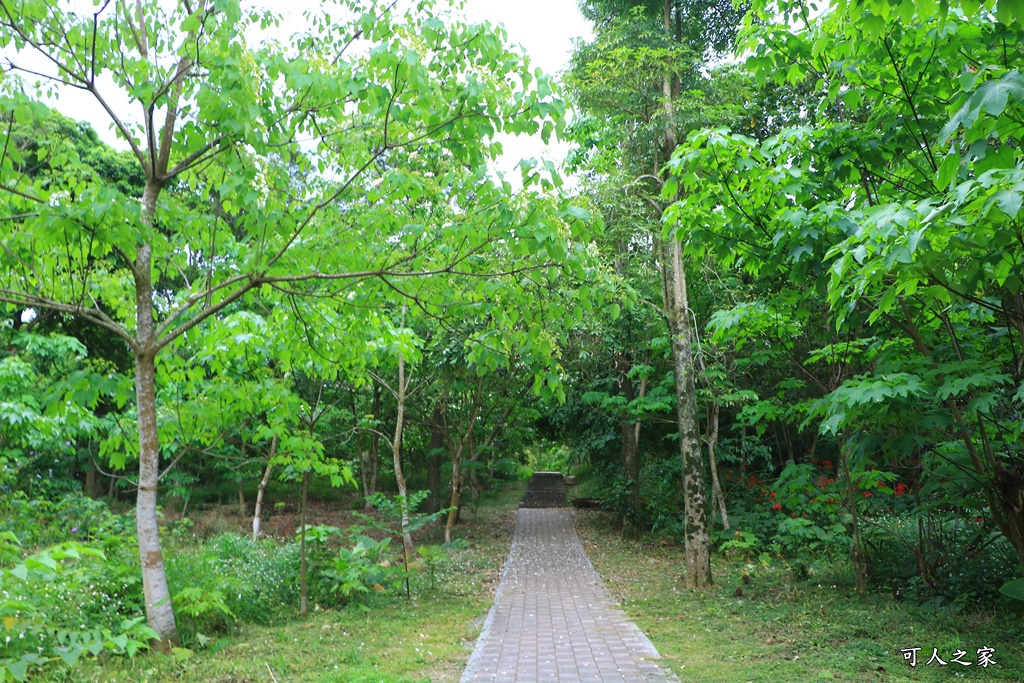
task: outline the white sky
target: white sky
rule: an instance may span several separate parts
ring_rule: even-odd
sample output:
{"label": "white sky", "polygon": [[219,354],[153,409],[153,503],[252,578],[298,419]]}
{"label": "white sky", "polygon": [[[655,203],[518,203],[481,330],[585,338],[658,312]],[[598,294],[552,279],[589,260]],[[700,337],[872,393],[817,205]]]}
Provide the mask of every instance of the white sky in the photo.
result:
{"label": "white sky", "polygon": [[[472,20],[487,20],[505,25],[511,43],[522,45],[530,56],[534,67],[540,67],[545,73],[557,74],[567,65],[574,38],[593,39],[591,25],[580,15],[576,0],[466,0],[466,15]],[[569,150],[569,144],[553,142],[548,148],[537,138],[502,138],[505,155],[499,169],[509,174],[520,159],[534,157],[549,158],[561,164]]]}
{"label": "white sky", "polygon": [[[531,67],[540,67],[545,73],[556,74],[566,67],[574,38],[590,39],[592,35],[590,24],[579,13],[576,0],[465,0],[465,13],[471,21],[487,20],[505,25],[511,43],[521,45],[531,58]],[[64,87],[56,101],[50,103],[68,116],[90,122],[104,141],[120,149],[127,149],[127,144],[118,138],[102,108],[89,94]],[[503,136],[501,140],[506,153],[496,168],[507,173],[514,183],[514,169],[520,159],[529,157],[546,158],[561,162],[569,150],[568,144],[553,142],[546,147],[538,136],[533,138]],[[281,31],[301,21],[303,11],[318,4],[316,0],[288,0]],[[118,98],[112,83],[103,89],[115,110],[124,111],[128,104],[126,99]],[[37,63],[26,54],[20,54],[15,59],[21,66],[49,72],[45,62]],[[265,5],[280,8],[283,0],[263,0]]]}

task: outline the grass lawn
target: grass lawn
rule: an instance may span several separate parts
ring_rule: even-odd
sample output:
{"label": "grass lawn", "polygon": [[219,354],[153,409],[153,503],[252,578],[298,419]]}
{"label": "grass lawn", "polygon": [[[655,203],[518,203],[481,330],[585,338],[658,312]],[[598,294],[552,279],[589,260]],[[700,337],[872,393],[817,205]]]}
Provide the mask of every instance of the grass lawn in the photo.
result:
{"label": "grass lawn", "polygon": [[[523,492],[521,484],[512,484],[491,493],[475,515],[469,505],[455,534],[470,546],[450,552],[449,560],[437,572],[435,581],[428,572],[413,576],[411,603],[399,592],[371,596],[362,606],[325,609],[318,606],[305,620],[297,618],[271,627],[244,626],[220,642],[222,647],[196,651],[185,659],[142,654],[133,660],[114,657],[101,665],[92,663],[55,676],[50,680],[139,683],[178,681],[213,683],[273,682],[362,683],[408,683],[426,681],[458,681],[491,603],[500,567],[506,557],[514,528],[514,512]],[[416,535],[417,544],[440,542],[441,528],[434,528]]]}
{"label": "grass lawn", "polygon": [[[1024,609],[986,609],[974,614],[937,615],[893,599],[889,593],[873,593],[860,600],[856,595],[852,576],[839,564],[797,581],[785,568],[752,566],[742,560],[713,559],[715,587],[703,593],[680,590],[677,582],[682,569],[682,548],[649,541],[623,540],[609,515],[599,512],[577,511],[574,518],[588,553],[612,593],[659,650],[668,666],[686,683],[735,682],[795,683],[836,679],[877,683],[963,680],[1024,682]],[[977,666],[978,648],[993,647],[996,664],[985,668]],[[903,661],[902,648],[920,647],[916,669]],[[956,650],[967,651],[960,659],[973,665],[965,667],[950,661]],[[927,664],[935,648],[948,665]]]}

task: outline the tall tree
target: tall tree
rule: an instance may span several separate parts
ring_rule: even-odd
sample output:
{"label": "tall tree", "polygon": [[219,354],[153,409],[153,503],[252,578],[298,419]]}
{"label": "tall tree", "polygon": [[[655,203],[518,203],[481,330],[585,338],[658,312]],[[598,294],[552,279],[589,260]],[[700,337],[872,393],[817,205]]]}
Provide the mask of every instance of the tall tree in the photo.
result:
{"label": "tall tree", "polygon": [[[551,133],[563,108],[544,78],[536,79],[519,55],[507,51],[497,29],[454,22],[425,2],[406,12],[395,4],[339,2],[310,14],[310,30],[254,44],[258,29],[281,24],[273,13],[243,8],[237,0],[206,2],[109,1],[89,12],[43,0],[0,3],[0,44],[16,53],[10,68],[40,94],[70,87],[88,94],[106,111],[122,142],[129,146],[145,180],[140,203],[116,188],[65,172],[68,160],[54,155],[52,182],[45,186],[20,171],[24,155],[7,143],[0,164],[3,214],[0,301],[75,315],[118,337],[134,353],[139,465],[136,513],[147,616],[165,650],[176,641],[176,625],[165,574],[155,511],[160,468],[156,389],[156,358],[175,340],[262,289],[293,296],[343,297],[369,278],[402,279],[416,274],[455,273],[470,257],[482,258],[495,243],[528,242],[535,231],[547,234],[557,211],[541,211],[522,221],[507,201],[510,187],[484,179],[484,162],[498,152],[491,136],[497,131]],[[404,209],[415,206],[425,181],[448,185],[453,206],[482,206],[429,228]],[[429,177],[404,171],[398,161],[426,153],[451,161],[444,174]],[[9,75],[2,84],[14,96],[23,82]],[[354,17],[342,30],[328,18],[329,14]],[[48,66],[43,72],[31,68],[30,55]],[[13,121],[28,116],[21,105],[13,108]]]}
{"label": "tall tree", "polygon": [[[616,151],[609,153],[594,149],[587,159],[596,174],[608,175],[646,202],[648,215],[635,226],[646,223],[647,236],[636,241],[650,245],[662,285],[660,310],[671,337],[684,508],[686,551],[685,586],[702,588],[711,582],[704,457],[699,437],[693,344],[695,316],[691,308],[682,247],[673,235],[663,240],[659,226],[665,205],[660,197],[664,177],[661,166],[671,157],[680,136],[695,127],[722,120],[720,115],[732,112],[728,96],[712,87],[702,70],[702,57],[730,43],[737,23],[729,23],[716,34],[705,33],[707,25],[698,26],[689,10],[699,13],[699,3],[683,3],[664,0],[657,3],[594,2],[585,6],[585,11],[601,21],[595,43],[582,46],[575,55],[569,81],[577,106],[589,116],[605,121],[586,120],[580,129],[590,145]],[[623,453],[631,456],[631,432],[623,430]]]}
{"label": "tall tree", "polygon": [[[821,434],[838,437],[844,472],[888,466],[915,467],[926,491],[918,511],[925,514],[939,504],[987,514],[1024,561],[1024,470],[1019,442],[1020,358],[1024,357],[1020,223],[1021,196],[1020,111],[1024,88],[1019,72],[1021,27],[1003,2],[998,20],[975,4],[947,14],[931,3],[838,5],[813,18],[803,2],[789,2],[770,7],[759,2],[745,32],[750,66],[764,80],[813,80],[822,94],[820,106],[806,110],[803,123],[760,141],[721,129],[696,133],[672,163],[674,180],[683,188],[682,200],[670,209],[675,234],[688,237],[692,248],[777,289],[781,280],[798,289],[812,279],[823,310],[839,338],[811,356],[843,359],[820,400],[799,407],[809,419],[821,418]],[[851,503],[855,552],[859,554],[856,509]]]}

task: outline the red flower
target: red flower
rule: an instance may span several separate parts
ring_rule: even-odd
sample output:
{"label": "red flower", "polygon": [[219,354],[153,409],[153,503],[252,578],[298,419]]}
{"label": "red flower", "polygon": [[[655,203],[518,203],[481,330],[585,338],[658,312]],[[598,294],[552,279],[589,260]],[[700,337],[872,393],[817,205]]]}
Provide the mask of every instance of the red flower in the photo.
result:
{"label": "red flower", "polygon": [[900,496],[908,492],[909,492],[909,487],[902,483],[898,483],[895,489],[894,494],[896,496]]}
{"label": "red flower", "polygon": [[776,511],[777,511],[782,509],[782,505],[777,503],[773,505],[772,504],[772,509]]}
{"label": "red flower", "polygon": [[776,493],[775,491],[771,491],[770,495],[770,499],[774,500],[776,497]]}
{"label": "red flower", "polygon": [[864,492],[864,497],[866,498],[873,497],[873,494],[867,491]]}

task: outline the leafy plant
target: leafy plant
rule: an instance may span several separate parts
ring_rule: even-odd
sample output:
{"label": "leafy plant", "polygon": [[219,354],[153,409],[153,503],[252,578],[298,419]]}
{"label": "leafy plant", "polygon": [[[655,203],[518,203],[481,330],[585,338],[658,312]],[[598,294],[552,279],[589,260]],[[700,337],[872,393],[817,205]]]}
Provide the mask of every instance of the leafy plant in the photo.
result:
{"label": "leafy plant", "polygon": [[1024,578],[1019,578],[1005,583],[1000,587],[999,592],[1013,599],[1024,601]]}
{"label": "leafy plant", "polygon": [[359,538],[353,548],[340,548],[330,567],[321,572],[328,580],[330,593],[337,596],[343,604],[348,602],[358,595],[373,590],[383,592],[401,580],[402,569],[393,566],[386,557],[390,546],[391,538],[386,538],[380,541],[365,536]]}
{"label": "leafy plant", "polygon": [[[3,630],[8,633],[0,660],[0,681],[26,681],[33,669],[60,661],[72,667],[82,656],[96,656],[104,652],[134,656],[138,651],[149,647],[148,642],[157,635],[145,622],[143,617],[123,618],[90,619],[88,624],[69,622],[67,616],[79,617],[72,602],[84,598],[83,586],[89,575],[87,560],[102,564],[107,560],[102,552],[72,540],[60,543],[20,559],[20,545],[15,535],[9,532],[0,532],[0,612]],[[73,597],[72,601],[49,602],[59,596]]]}

